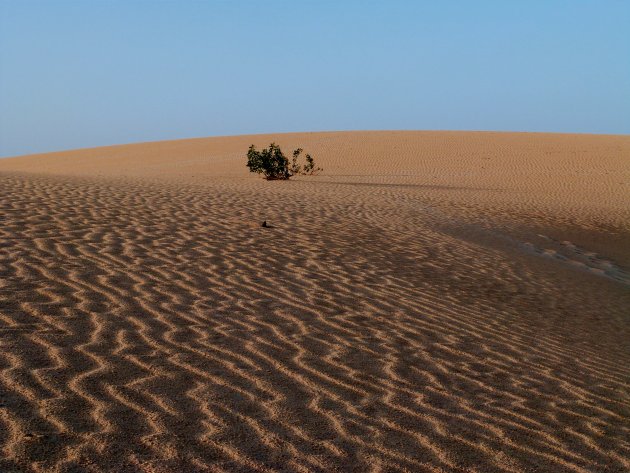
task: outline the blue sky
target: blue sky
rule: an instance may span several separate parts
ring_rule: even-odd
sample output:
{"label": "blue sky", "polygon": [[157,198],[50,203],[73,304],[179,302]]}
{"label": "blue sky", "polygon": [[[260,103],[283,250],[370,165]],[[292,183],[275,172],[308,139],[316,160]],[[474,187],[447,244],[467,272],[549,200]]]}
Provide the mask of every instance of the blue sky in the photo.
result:
{"label": "blue sky", "polygon": [[369,1],[234,0],[230,1],[58,1],[0,0],[0,156],[142,141],[218,135],[298,131],[377,129],[423,129],[630,133],[630,2],[625,0]]}

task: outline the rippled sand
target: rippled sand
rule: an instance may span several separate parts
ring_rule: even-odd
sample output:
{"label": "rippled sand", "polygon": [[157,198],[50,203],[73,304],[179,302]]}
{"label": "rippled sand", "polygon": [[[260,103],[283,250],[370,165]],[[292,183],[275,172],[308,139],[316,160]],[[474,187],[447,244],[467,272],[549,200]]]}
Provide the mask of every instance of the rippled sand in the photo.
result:
{"label": "rippled sand", "polygon": [[[0,471],[49,472],[343,471],[476,472],[630,472],[630,136],[439,132],[350,132],[223,137],[109,147],[0,160]],[[289,151],[302,146],[325,170],[322,175],[271,183],[247,172],[244,155],[249,144],[265,145],[274,140]]]}

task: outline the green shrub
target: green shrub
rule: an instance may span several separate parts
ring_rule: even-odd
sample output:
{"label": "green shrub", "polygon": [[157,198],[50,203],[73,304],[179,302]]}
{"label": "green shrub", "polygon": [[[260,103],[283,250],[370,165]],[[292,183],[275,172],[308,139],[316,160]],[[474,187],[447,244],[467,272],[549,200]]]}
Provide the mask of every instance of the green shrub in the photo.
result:
{"label": "green shrub", "polygon": [[268,180],[285,180],[294,175],[313,175],[323,169],[315,166],[313,158],[308,154],[305,155],[307,163],[303,167],[298,163],[298,159],[303,150],[302,147],[294,150],[291,162],[282,152],[279,146],[272,142],[268,148],[264,148],[259,152],[252,143],[247,153],[247,166],[251,172],[262,174]]}

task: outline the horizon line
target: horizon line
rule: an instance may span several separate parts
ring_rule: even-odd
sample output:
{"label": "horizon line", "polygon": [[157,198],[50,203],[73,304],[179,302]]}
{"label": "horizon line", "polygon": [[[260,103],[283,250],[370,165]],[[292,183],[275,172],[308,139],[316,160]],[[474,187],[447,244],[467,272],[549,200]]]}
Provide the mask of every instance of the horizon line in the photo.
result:
{"label": "horizon line", "polygon": [[316,133],[322,134],[331,133],[367,133],[390,132],[465,133],[528,134],[580,135],[611,136],[630,136],[630,132],[626,133],[582,132],[531,131],[529,130],[495,130],[473,129],[343,129],[339,130],[322,130],[267,132],[210,135],[198,136],[192,136],[179,138],[133,141],[118,143],[97,145],[93,146],[83,146],[76,148],[67,148],[14,155],[0,155],[0,159],[10,159],[47,154],[52,154],[76,151],[104,148],[139,145],[145,144],[197,140],[216,138],[230,138],[248,136],[281,135]]}

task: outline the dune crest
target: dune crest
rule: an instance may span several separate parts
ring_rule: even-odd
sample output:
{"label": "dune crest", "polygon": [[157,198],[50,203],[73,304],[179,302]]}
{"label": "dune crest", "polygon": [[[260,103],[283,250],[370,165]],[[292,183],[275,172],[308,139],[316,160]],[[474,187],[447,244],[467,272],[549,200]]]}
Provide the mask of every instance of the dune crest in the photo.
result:
{"label": "dune crest", "polygon": [[[234,471],[593,472],[630,471],[630,206],[630,136],[455,132],[344,132],[221,137],[96,148],[0,160],[0,471],[95,471]],[[301,146],[326,170],[322,175],[271,183],[247,172],[244,156],[249,144],[266,145],[272,140],[289,150]]]}

